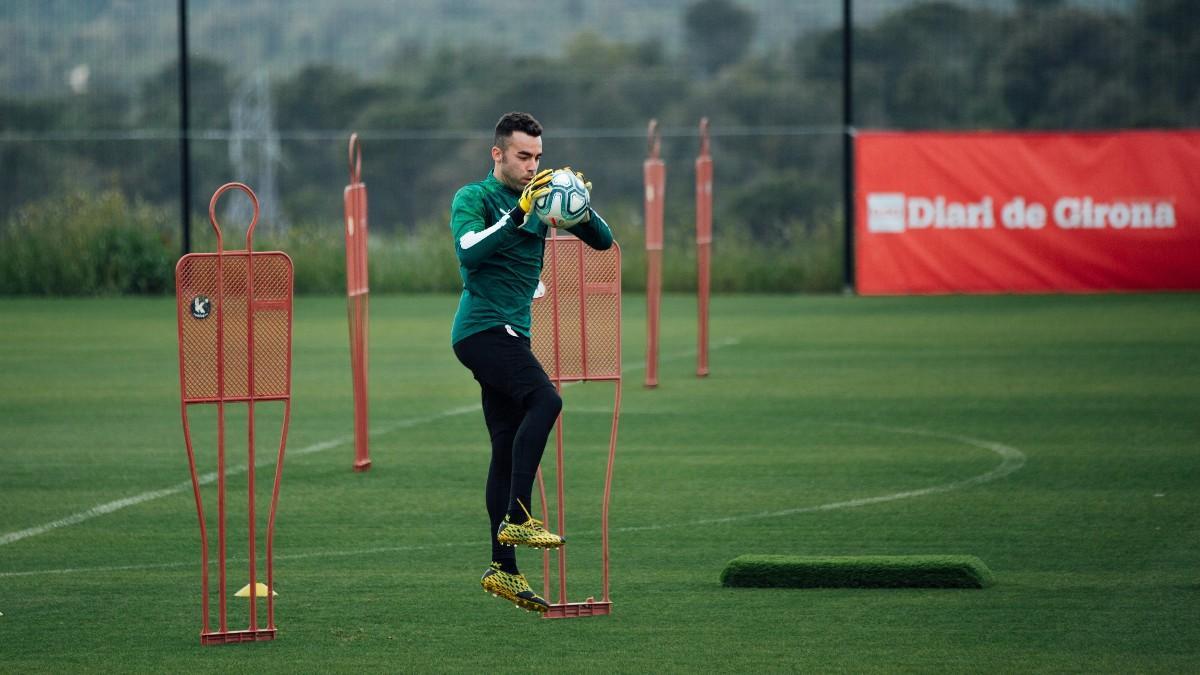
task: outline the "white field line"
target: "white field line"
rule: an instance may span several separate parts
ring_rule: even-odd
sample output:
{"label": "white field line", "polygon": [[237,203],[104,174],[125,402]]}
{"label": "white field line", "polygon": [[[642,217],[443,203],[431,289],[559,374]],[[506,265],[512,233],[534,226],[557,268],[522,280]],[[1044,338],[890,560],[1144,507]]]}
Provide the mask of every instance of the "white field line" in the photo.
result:
{"label": "white field line", "polygon": [[[132,496],[104,503],[53,521],[29,528],[0,535],[0,546],[76,524],[141,503],[191,490],[192,482],[188,480],[167,488],[145,492]],[[479,409],[477,405],[457,408],[422,417],[411,418],[377,429],[372,435],[386,434],[399,429],[415,426]],[[350,443],[353,436],[347,435],[313,444],[288,453],[285,457],[290,458],[312,454]],[[217,475],[216,471],[198,475],[199,485],[207,485],[216,481]],[[248,465],[242,464],[226,467],[226,476],[237,475],[247,471]],[[256,468],[274,464],[275,459],[272,453],[268,458],[255,462]]]}
{"label": "white field line", "polygon": [[898,492],[890,494],[810,506],[716,518],[695,520],[684,523],[662,524],[616,528],[617,531],[628,532],[657,530],[670,528],[727,523],[748,520],[779,517],[857,507],[947,492],[985,483],[1010,475],[1024,466],[1027,457],[1019,449],[999,443],[958,435],[914,429],[847,423],[833,423],[839,426],[848,426],[871,429],[897,434],[908,434],[954,441],[993,452],[1001,457],[1001,463],[990,471],[966,479],[916,490]]}
{"label": "white field line", "polygon": [[[965,436],[914,429],[850,423],[834,423],[840,425],[883,431],[888,433],[916,435],[953,441],[992,452],[1001,458],[1000,464],[987,472],[965,479],[921,489],[897,492],[879,496],[834,502],[818,505],[680,522],[611,528],[613,532],[626,533],[730,523],[750,520],[782,517],[857,507],[948,492],[990,482],[1012,474],[1024,466],[1027,457],[1019,449],[1000,443]],[[467,542],[450,542],[438,544],[379,547],[352,550],[316,551],[275,556],[277,560],[344,557],[480,545],[479,540]],[[196,565],[196,561],[82,568],[67,568],[14,572],[0,572],[0,578],[55,574],[96,573],[187,567]],[[598,532],[573,533],[573,536],[598,536]],[[230,562],[245,562],[238,559],[229,559]]]}
{"label": "white field line", "polygon": [[[0,546],[6,545],[82,522],[135,505],[184,492],[193,488],[190,479],[166,488],[144,492],[136,495],[104,503],[53,521],[21,530],[0,534]],[[479,404],[454,408],[429,415],[405,419],[373,430],[370,436],[378,436],[479,410]],[[348,444],[353,440],[353,435],[345,435],[317,443],[287,453],[285,459],[311,454]],[[710,344],[710,349],[718,349],[738,344],[740,338],[727,338]],[[216,471],[199,475],[198,482],[202,485],[212,484],[217,478]],[[226,476],[238,475],[248,470],[247,464],[226,467]],[[693,350],[665,356],[662,360],[672,360],[687,357],[696,354]],[[267,453],[267,457],[255,463],[256,468],[274,464],[274,454]],[[622,365],[622,371],[632,371],[644,368],[644,363]]]}

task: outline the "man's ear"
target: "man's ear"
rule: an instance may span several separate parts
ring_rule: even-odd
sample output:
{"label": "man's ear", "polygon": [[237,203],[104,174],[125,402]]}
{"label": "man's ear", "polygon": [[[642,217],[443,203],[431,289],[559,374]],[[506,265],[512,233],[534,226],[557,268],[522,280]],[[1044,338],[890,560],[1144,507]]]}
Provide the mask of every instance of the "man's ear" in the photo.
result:
{"label": "man's ear", "polygon": [[501,162],[503,155],[503,151],[497,146],[493,146],[491,149],[491,155],[492,159],[496,162]]}

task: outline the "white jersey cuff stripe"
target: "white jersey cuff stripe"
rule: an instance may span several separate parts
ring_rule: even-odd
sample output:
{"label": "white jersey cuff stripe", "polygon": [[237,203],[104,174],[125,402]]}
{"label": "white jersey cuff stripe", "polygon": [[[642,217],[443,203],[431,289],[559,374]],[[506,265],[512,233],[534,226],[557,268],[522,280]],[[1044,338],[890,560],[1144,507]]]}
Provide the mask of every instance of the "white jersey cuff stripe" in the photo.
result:
{"label": "white jersey cuff stripe", "polygon": [[465,234],[459,240],[460,249],[467,250],[503,228],[506,223],[510,220],[509,214],[506,213],[500,220],[490,227],[484,230],[477,232],[472,231]]}

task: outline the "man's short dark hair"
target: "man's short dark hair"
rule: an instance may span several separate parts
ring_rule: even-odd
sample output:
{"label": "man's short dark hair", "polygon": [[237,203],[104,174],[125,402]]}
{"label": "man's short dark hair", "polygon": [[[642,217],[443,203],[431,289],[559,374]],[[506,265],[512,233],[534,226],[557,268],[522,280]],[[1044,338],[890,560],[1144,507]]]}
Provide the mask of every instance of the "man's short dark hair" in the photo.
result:
{"label": "man's short dark hair", "polygon": [[543,127],[534,117],[526,112],[508,112],[500,118],[495,127],[494,145],[502,149],[506,148],[509,139],[515,131],[521,131],[533,137],[539,137],[543,131]]}

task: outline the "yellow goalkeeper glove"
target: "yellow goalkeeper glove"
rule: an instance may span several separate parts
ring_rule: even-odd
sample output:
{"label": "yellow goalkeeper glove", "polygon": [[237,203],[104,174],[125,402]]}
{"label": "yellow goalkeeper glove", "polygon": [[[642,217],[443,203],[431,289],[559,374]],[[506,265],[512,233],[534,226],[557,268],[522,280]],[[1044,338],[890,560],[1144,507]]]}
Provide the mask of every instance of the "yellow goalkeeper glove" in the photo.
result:
{"label": "yellow goalkeeper glove", "polygon": [[[589,200],[592,189],[592,183],[585,178],[583,173],[579,171],[574,171],[569,165],[562,168],[563,171],[573,172],[583,185],[589,194]],[[587,223],[591,221],[591,211],[590,206],[580,222],[582,223]]]}
{"label": "yellow goalkeeper glove", "polygon": [[592,183],[585,178],[583,173],[579,171],[575,171],[569,166],[567,166],[562,169],[564,171],[573,172],[579,179],[583,184],[589,193],[592,191]]}
{"label": "yellow goalkeeper glove", "polygon": [[546,186],[552,178],[553,170],[549,169],[545,169],[534,176],[524,188],[518,200],[518,206],[524,213],[529,213],[532,208],[534,202],[541,197],[550,192],[550,188]]}

